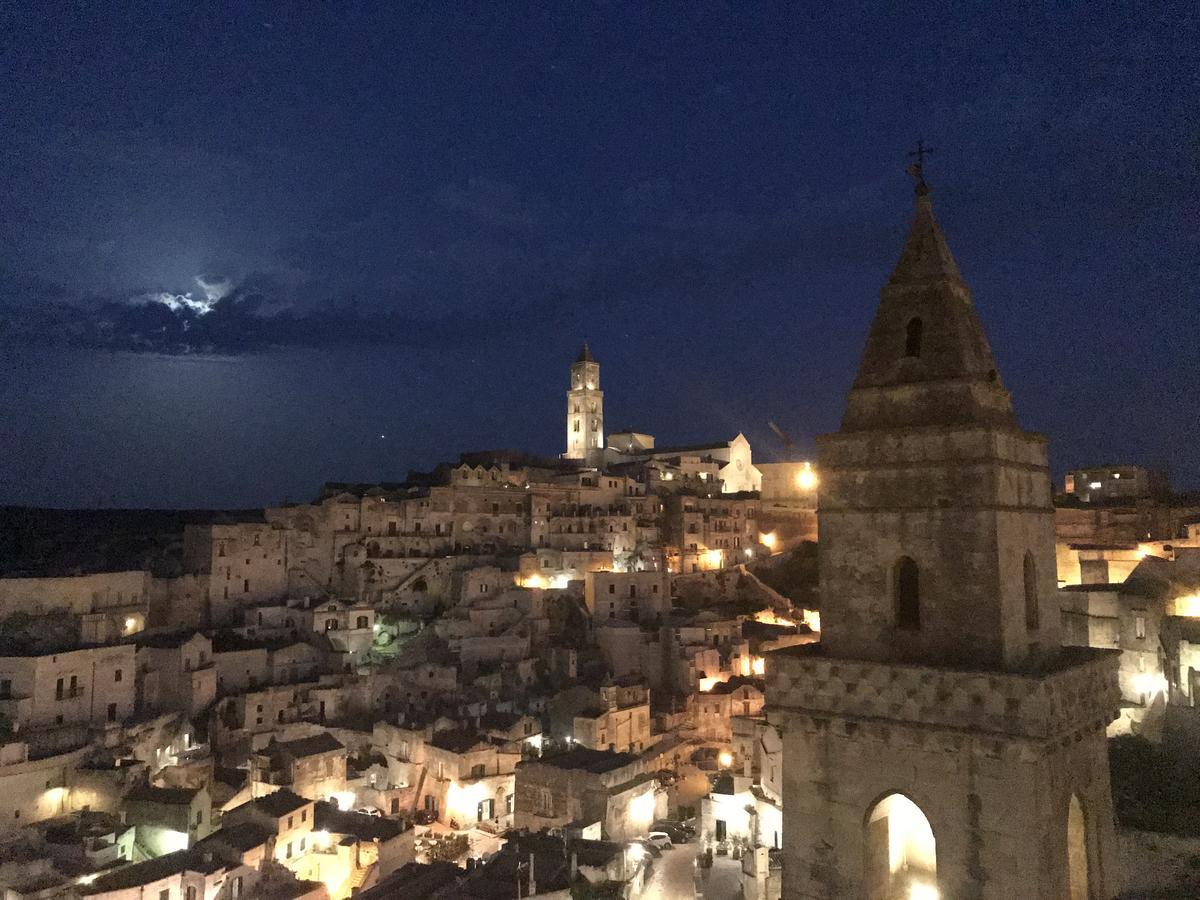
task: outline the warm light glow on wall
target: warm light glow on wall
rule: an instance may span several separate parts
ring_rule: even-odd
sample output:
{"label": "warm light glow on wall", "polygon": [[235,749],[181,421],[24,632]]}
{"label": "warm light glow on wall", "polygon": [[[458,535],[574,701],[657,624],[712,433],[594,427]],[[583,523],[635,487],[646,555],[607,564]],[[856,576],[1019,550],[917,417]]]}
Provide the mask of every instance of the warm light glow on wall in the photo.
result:
{"label": "warm light glow on wall", "polygon": [[704,550],[703,557],[704,565],[708,568],[721,568],[723,561],[723,554],[721,550],[717,549]]}
{"label": "warm light glow on wall", "polygon": [[538,574],[534,574],[525,578],[523,582],[519,580],[517,581],[518,585],[526,588],[537,589],[546,589],[549,585],[547,579]]}
{"label": "warm light glow on wall", "polygon": [[339,810],[346,811],[352,809],[357,799],[355,792],[351,791],[334,792],[330,798],[335,802]]}
{"label": "warm light glow on wall", "polygon": [[725,679],[714,676],[704,676],[699,679],[698,683],[698,687],[701,692],[709,692],[718,683],[722,683]]}
{"label": "warm light glow on wall", "polygon": [[777,625],[787,627],[794,627],[797,623],[790,619],[778,615],[772,610],[766,609],[758,611],[754,615],[754,620],[762,624]]}
{"label": "warm light glow on wall", "polygon": [[806,492],[812,491],[817,485],[817,476],[810,463],[805,461],[801,470],[796,473],[796,484],[799,489]]}
{"label": "warm light glow on wall", "polygon": [[754,675],[765,675],[765,659],[762,657],[753,657],[751,660],[751,670]]}
{"label": "warm light glow on wall", "polygon": [[189,837],[187,833],[173,830],[164,829],[162,833],[161,844],[164,853],[169,853],[187,849],[189,845]]}
{"label": "warm light glow on wall", "polygon": [[493,798],[489,785],[483,782],[477,782],[464,785],[453,781],[448,788],[446,798],[446,814],[449,819],[453,819],[460,827],[467,827],[478,820],[478,806],[482,801]]}
{"label": "warm light glow on wall", "polygon": [[639,821],[643,821],[648,824],[653,820],[655,812],[655,800],[653,791],[648,791],[635,798],[630,802],[629,811],[632,818]]}
{"label": "warm light glow on wall", "polygon": [[732,766],[733,762],[733,757],[731,753],[727,751],[722,751],[718,757],[718,761],[721,768],[728,768]]}
{"label": "warm light glow on wall", "polygon": [[[931,886],[936,875],[936,856],[934,836],[928,820],[917,805],[901,794],[892,794],[883,799],[875,808],[870,817],[871,823],[885,817],[888,827],[887,847],[889,872],[894,876],[905,875],[910,879],[911,890],[919,886]],[[912,893],[912,897],[927,897],[932,895]]]}
{"label": "warm light glow on wall", "polygon": [[1149,700],[1159,693],[1166,693],[1168,686],[1167,680],[1163,675],[1146,672],[1135,675],[1133,679],[1134,689]]}
{"label": "warm light glow on wall", "polygon": [[1170,610],[1173,606],[1173,610],[1167,614],[1176,616],[1194,618],[1200,618],[1200,594],[1196,594],[1175,598],[1172,602],[1167,605]]}
{"label": "warm light glow on wall", "polygon": [[764,533],[760,535],[760,543],[768,549],[772,549],[775,547],[777,540],[775,533],[771,532],[772,533]]}
{"label": "warm light glow on wall", "polygon": [[813,631],[819,633],[821,629],[820,616],[820,611],[805,609],[802,612],[802,623],[806,625]]}
{"label": "warm light glow on wall", "polygon": [[924,882],[913,883],[910,888],[909,900],[939,900],[940,894],[936,886],[932,884]]}

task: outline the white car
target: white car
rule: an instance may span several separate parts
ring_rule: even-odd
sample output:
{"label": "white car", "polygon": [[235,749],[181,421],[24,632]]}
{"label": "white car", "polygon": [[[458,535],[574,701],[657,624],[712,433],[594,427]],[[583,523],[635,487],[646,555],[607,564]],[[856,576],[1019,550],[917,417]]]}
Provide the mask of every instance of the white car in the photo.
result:
{"label": "white car", "polygon": [[377,808],[364,806],[359,808],[357,811],[358,813],[375,817],[382,817],[383,813]]}
{"label": "white car", "polygon": [[670,836],[666,832],[658,831],[651,831],[648,835],[646,840],[660,850],[669,849],[673,846]]}

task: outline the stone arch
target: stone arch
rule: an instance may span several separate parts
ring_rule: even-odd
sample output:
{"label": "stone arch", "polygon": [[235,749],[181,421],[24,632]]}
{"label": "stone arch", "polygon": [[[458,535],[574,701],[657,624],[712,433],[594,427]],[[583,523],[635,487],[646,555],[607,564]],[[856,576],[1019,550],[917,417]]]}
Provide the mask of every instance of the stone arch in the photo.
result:
{"label": "stone arch", "polygon": [[1032,552],[1026,551],[1023,561],[1023,578],[1025,623],[1028,630],[1038,630],[1040,622],[1039,602],[1037,584],[1037,568]]}
{"label": "stone arch", "polygon": [[1092,900],[1089,885],[1089,863],[1086,818],[1078,794],[1072,793],[1068,802],[1067,833],[1067,852],[1069,900]]}
{"label": "stone arch", "polygon": [[912,317],[905,326],[905,356],[916,358],[921,356],[923,337],[923,323],[921,317]]}
{"label": "stone arch", "polygon": [[864,821],[865,854],[864,897],[868,900],[922,900],[937,897],[936,841],[931,824],[919,806],[905,794],[893,791],[883,795],[868,808]]}
{"label": "stone arch", "polygon": [[903,556],[896,562],[893,580],[895,615],[896,628],[907,630],[919,630],[921,626],[920,591],[920,574],[918,565],[915,560],[908,556]]}

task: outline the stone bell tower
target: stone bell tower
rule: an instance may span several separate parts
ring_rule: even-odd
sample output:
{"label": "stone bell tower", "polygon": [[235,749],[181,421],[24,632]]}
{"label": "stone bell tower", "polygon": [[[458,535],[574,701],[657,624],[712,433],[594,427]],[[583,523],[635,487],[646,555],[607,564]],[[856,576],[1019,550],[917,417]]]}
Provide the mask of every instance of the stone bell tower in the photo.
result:
{"label": "stone bell tower", "polygon": [[917,165],[916,211],[898,263],[885,286],[839,431],[819,439],[819,544],[822,633],[819,644],[772,653],[768,659],[768,709],[784,731],[784,898],[834,900],[1107,900],[1118,891],[1105,729],[1120,707],[1113,652],[1060,647],[1051,487],[1045,438],[1020,430],[967,287],[934,216],[930,192]]}
{"label": "stone bell tower", "polygon": [[570,387],[567,393],[567,430],[566,451],[562,458],[583,460],[600,454],[604,447],[603,412],[603,393],[599,388],[599,366],[585,341],[576,360],[571,366]]}

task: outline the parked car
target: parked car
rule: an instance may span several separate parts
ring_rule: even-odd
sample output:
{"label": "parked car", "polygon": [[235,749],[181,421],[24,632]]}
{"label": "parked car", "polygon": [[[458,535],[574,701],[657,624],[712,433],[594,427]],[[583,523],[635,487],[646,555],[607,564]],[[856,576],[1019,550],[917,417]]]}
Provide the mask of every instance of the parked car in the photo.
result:
{"label": "parked car", "polygon": [[646,841],[661,850],[672,848],[673,845],[671,837],[666,831],[651,831],[647,837]]}
{"label": "parked car", "polygon": [[382,817],[383,813],[377,808],[373,807],[364,806],[355,810],[359,813],[375,817]]}
{"label": "parked car", "polygon": [[652,858],[659,858],[662,854],[660,847],[653,843],[648,838],[635,840],[634,843],[644,848],[647,854]]}
{"label": "parked car", "polygon": [[690,831],[678,823],[662,821],[653,823],[652,828],[656,831],[664,832],[670,837],[672,844],[687,844],[694,836]]}

